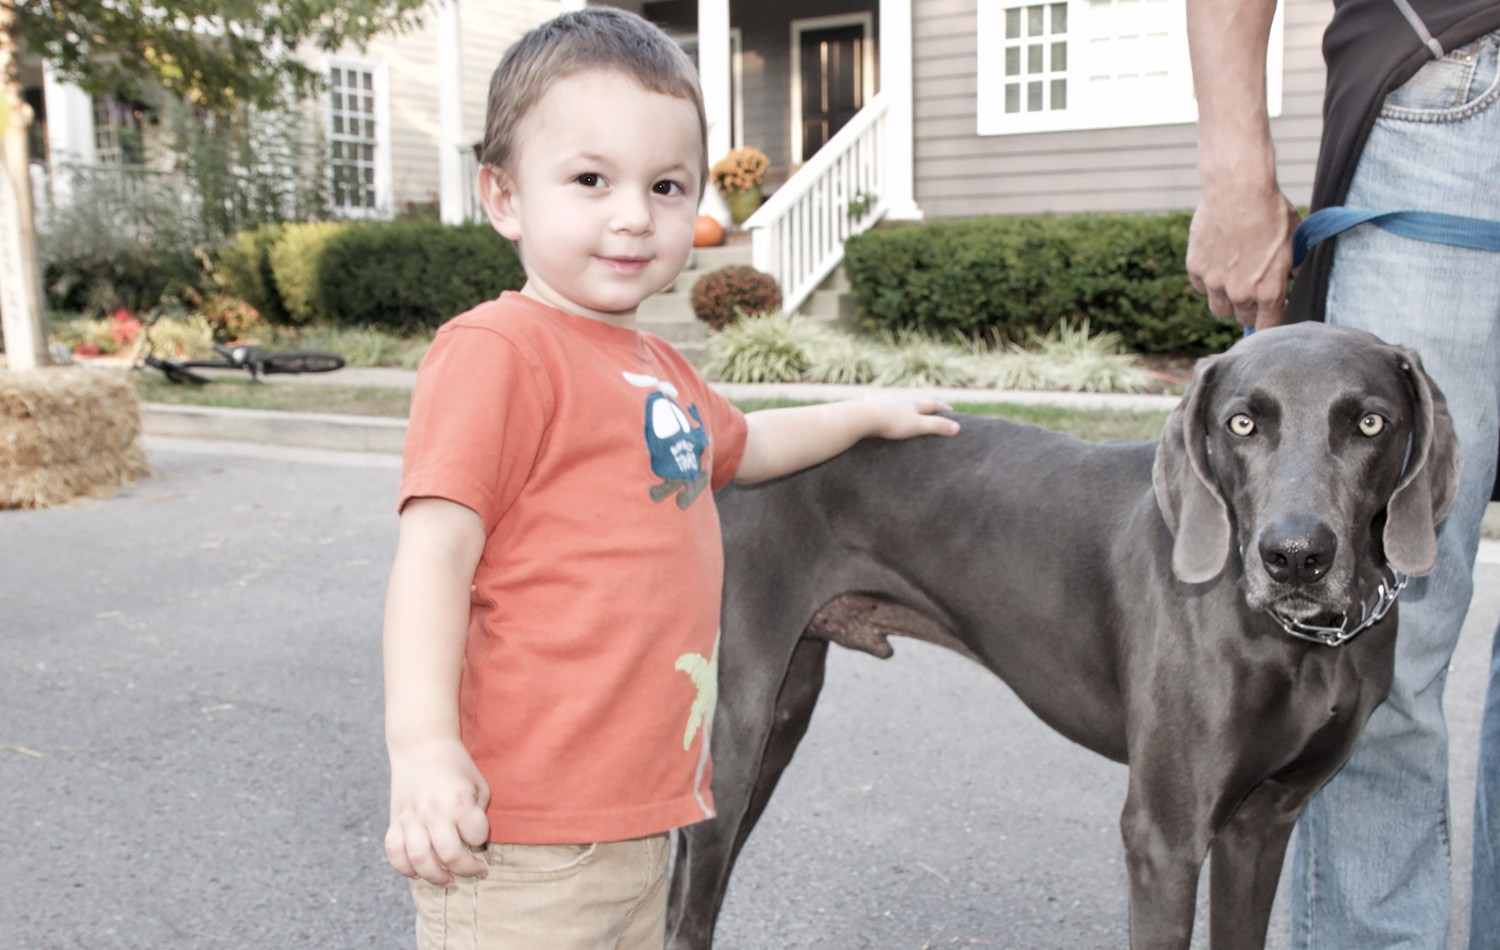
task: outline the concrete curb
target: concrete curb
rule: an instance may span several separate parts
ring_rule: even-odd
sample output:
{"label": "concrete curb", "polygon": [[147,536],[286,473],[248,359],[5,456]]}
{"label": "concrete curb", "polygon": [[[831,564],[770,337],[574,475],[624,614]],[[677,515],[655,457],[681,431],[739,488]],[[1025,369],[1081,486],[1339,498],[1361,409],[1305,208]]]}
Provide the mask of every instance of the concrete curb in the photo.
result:
{"label": "concrete curb", "polygon": [[142,427],[145,435],[204,440],[246,442],[289,447],[360,452],[401,454],[406,430],[406,420],[377,417],[219,408],[148,403],[142,405]]}

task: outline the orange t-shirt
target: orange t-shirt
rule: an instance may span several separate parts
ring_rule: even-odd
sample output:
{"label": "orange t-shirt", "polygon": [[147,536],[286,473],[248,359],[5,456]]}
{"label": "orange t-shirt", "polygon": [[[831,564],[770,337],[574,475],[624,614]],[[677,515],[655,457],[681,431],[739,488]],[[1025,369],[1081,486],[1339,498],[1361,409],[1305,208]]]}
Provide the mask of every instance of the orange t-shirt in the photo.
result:
{"label": "orange t-shirt", "polygon": [[469,507],[482,517],[487,539],[476,574],[459,705],[463,741],[492,790],[488,811],[491,841],[522,844],[610,842],[660,832],[712,816],[708,743],[717,691],[717,643],[723,570],[722,541],[711,490],[728,482],[740,460],[747,431],[743,413],[714,391],[674,349],[654,336],[556,310],[519,294],[507,293],[442,326],[417,376],[405,450],[400,506],[413,497],[441,497]]}

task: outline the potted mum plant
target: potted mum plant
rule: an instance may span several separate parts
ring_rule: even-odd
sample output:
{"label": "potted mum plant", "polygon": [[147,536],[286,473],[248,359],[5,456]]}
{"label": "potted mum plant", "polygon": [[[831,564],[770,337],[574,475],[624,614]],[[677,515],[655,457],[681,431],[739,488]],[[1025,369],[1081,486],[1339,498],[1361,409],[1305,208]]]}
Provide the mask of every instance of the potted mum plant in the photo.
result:
{"label": "potted mum plant", "polygon": [[754,147],[740,147],[732,150],[723,158],[714,164],[711,170],[711,178],[715,187],[724,197],[734,223],[738,225],[747,220],[763,200],[762,183],[770,162],[764,153]]}

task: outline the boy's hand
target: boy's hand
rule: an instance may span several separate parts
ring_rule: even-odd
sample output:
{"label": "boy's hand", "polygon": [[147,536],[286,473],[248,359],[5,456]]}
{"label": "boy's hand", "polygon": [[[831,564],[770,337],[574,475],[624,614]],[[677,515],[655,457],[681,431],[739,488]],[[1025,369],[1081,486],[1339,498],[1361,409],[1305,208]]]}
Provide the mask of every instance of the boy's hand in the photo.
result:
{"label": "boy's hand", "polygon": [[875,421],[871,436],[894,440],[905,439],[923,435],[954,435],[960,430],[958,421],[933,414],[952,411],[951,407],[936,399],[889,394],[870,396],[865,401],[875,410]]}
{"label": "boy's hand", "polygon": [[488,865],[471,849],[482,848],[488,841],[489,828],[485,810],[489,797],[488,787],[461,742],[442,738],[391,751],[392,788],[390,825],[385,840],[386,857],[393,868],[406,877],[423,879],[443,888],[453,883],[455,876],[483,877]]}

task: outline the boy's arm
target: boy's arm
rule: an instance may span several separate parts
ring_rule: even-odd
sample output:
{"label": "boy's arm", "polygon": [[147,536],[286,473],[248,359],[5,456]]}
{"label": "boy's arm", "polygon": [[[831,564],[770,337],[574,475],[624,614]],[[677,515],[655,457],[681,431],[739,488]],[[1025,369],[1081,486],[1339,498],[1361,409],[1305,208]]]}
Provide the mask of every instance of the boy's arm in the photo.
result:
{"label": "boy's arm", "polygon": [[1300,217],[1279,188],[1267,109],[1265,63],[1269,30],[1276,8],[1275,0],[1188,0],[1187,26],[1198,113],[1198,165],[1202,195],[1191,224],[1186,263],[1193,285],[1206,296],[1214,316],[1237,319],[1241,324],[1263,328],[1283,322],[1287,280],[1291,269],[1291,236]]}
{"label": "boy's arm", "polygon": [[920,435],[954,435],[959,429],[958,422],[931,413],[948,411],[949,407],[936,400],[887,395],[873,398],[791,408],[762,410],[746,415],[748,430],[744,452],[734,480],[740,483],[752,483],[788,474],[832,458],[866,437],[904,439]]}
{"label": "boy's arm", "polygon": [[483,876],[487,865],[468,848],[486,844],[488,788],[459,738],[458,692],[469,619],[471,582],[484,544],[484,527],[478,515],[464,506],[438,498],[414,498],[404,506],[386,605],[383,648],[386,691],[386,735],[392,775],[390,823],[385,842],[387,859],[399,873],[446,887],[456,875]]}

